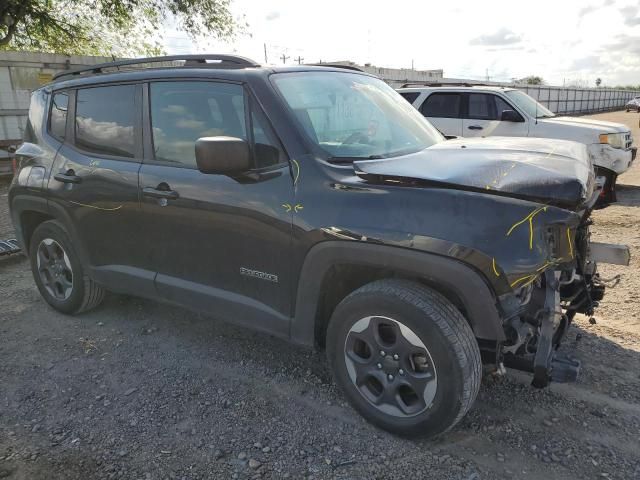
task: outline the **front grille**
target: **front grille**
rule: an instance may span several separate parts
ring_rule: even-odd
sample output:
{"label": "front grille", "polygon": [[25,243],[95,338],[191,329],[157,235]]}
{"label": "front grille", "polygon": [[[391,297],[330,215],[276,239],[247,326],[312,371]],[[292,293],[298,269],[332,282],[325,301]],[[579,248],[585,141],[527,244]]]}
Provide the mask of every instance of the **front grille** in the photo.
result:
{"label": "front grille", "polygon": [[625,134],[625,149],[630,149],[633,142],[633,139],[630,132]]}

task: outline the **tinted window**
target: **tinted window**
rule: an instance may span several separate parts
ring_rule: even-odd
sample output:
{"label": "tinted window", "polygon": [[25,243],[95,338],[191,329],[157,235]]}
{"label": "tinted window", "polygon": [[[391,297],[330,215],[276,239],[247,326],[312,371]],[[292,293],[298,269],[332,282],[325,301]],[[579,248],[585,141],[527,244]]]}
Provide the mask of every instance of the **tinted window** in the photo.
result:
{"label": "tinted window", "polygon": [[151,118],[155,156],[157,160],[181,164],[196,168],[195,151],[195,143],[198,138],[216,136],[228,136],[246,139],[244,96],[243,88],[239,85],[205,82],[160,82],[151,84],[150,96]]}
{"label": "tinted window", "polygon": [[77,90],[75,126],[76,130],[75,143],[78,147],[93,153],[128,157],[135,157],[135,143],[134,128],[136,115],[135,102],[135,85],[122,85],[120,86],[99,87]]}
{"label": "tinted window", "polygon": [[460,117],[461,94],[457,93],[433,93],[424,101],[420,109],[424,116],[428,117],[449,118],[456,118]]}
{"label": "tinted window", "polygon": [[279,143],[274,133],[270,127],[265,117],[260,110],[253,109],[251,115],[252,121],[253,137],[255,144],[255,163],[256,168],[262,168],[282,163],[286,161]]}
{"label": "tinted window", "polygon": [[50,133],[55,136],[61,139],[65,139],[65,133],[68,104],[68,92],[60,92],[54,94],[52,98],[50,125]]}
{"label": "tinted window", "polygon": [[515,111],[513,107],[506,102],[501,98],[497,96],[493,96],[493,97],[495,101],[496,115],[498,119],[500,119],[503,111],[508,110],[513,110]]}
{"label": "tinted window", "polygon": [[468,113],[468,118],[473,119],[477,119],[492,120],[496,119],[494,106],[492,104],[493,95],[471,93],[468,96],[469,100]]}
{"label": "tinted window", "polygon": [[411,104],[413,104],[420,94],[420,92],[399,92],[401,96]]}

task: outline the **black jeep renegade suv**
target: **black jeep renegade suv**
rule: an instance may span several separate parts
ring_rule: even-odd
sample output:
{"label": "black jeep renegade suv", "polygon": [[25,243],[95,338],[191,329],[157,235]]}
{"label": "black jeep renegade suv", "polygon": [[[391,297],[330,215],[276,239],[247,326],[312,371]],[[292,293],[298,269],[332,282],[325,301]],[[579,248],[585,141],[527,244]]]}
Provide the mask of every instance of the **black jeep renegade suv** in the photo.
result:
{"label": "black jeep renegade suv", "polygon": [[576,377],[579,364],[556,351],[576,312],[591,313],[605,292],[594,265],[597,258],[620,263],[628,262],[628,249],[589,243],[588,218],[598,194],[584,146],[571,142],[530,139],[445,140],[416,110],[381,80],[361,72],[323,66],[287,68],[261,67],[243,57],[212,55],[122,61],[65,73],[33,93],[25,141],[17,154],[19,169],[9,193],[12,218],[42,296],[55,309],[72,315],[98,306],[106,291],[130,293],[203,311],[300,344],[325,348],[335,379],[356,409],[373,423],[396,433],[433,435],[451,428],[472,405],[479,389],[483,361],[502,371],[505,364],[533,372],[535,386]]}

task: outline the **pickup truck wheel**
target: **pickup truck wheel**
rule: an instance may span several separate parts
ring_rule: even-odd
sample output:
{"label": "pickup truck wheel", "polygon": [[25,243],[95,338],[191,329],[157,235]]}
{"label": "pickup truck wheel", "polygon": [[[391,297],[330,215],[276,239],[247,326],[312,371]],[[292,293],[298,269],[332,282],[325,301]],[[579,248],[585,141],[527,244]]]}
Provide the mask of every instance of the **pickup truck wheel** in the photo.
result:
{"label": "pickup truck wheel", "polygon": [[378,426],[393,433],[410,436],[433,436],[447,431],[461,419],[475,400],[480,386],[482,369],[479,347],[470,326],[457,308],[438,292],[414,282],[394,279],[373,282],[358,289],[345,298],[334,311],[327,331],[327,355],[336,383],[342,388],[351,404],[367,419]]}
{"label": "pickup truck wheel", "polygon": [[105,291],[85,274],[83,267],[66,232],[57,221],[47,221],[38,226],[31,238],[29,252],[31,267],[36,284],[43,298],[54,308],[63,313],[74,314],[89,310],[100,304],[104,297]]}

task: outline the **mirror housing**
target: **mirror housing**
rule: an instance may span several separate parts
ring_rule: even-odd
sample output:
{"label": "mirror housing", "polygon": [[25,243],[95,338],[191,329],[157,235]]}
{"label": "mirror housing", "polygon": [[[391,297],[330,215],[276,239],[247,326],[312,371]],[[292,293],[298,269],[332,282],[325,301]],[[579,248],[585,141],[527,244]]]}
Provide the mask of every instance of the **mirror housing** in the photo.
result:
{"label": "mirror housing", "polygon": [[521,116],[520,114],[513,110],[503,110],[501,114],[501,118],[500,119],[501,121],[514,122],[524,122],[524,120]]}
{"label": "mirror housing", "polygon": [[203,137],[198,139],[195,144],[195,154],[197,166],[200,172],[207,174],[218,174],[225,175],[242,173],[251,169],[251,157],[248,142],[240,138],[220,136],[215,137]]}

